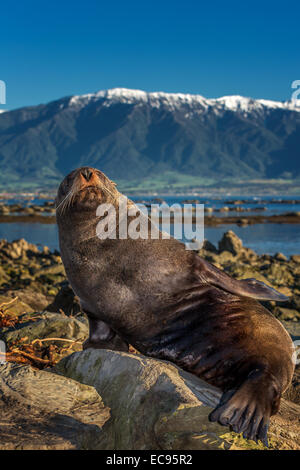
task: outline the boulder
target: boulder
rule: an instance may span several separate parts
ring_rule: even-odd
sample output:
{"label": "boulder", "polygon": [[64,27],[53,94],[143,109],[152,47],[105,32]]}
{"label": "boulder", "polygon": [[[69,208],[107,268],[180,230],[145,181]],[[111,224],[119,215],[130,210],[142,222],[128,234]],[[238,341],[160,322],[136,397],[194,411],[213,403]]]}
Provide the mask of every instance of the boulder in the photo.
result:
{"label": "boulder", "polygon": [[104,424],[109,420],[110,414],[109,408],[104,405],[101,398],[94,388],[65,377],[46,371],[35,370],[28,366],[11,363],[0,364],[0,411],[1,415],[0,430],[0,450],[38,450],[95,449],[99,448],[99,444]]}
{"label": "boulder", "polygon": [[236,223],[237,223],[237,225],[241,226],[245,226],[249,225],[249,220],[245,218],[240,218],[242,219],[238,219]]}
{"label": "boulder", "polygon": [[17,296],[18,297],[18,301],[30,307],[27,312],[33,311],[31,310],[40,312],[46,309],[50,302],[51,298],[40,292],[31,288],[23,288],[25,289],[11,290],[7,291],[6,294],[9,297],[13,298]]}
{"label": "boulder", "polygon": [[199,449],[223,449],[229,447],[221,436],[226,432],[226,428],[214,423],[209,422],[208,415],[212,409],[219,401],[221,394],[218,389],[183,371],[171,363],[128,353],[89,349],[82,352],[75,353],[63,359],[57,366],[58,372],[87,385],[93,385],[103,399],[104,403],[111,408],[111,420],[106,423],[101,441],[101,449],[135,450],[140,449],[166,449],[170,450]]}
{"label": "boulder", "polygon": [[[299,405],[300,405],[300,366],[299,364],[296,368],[291,385],[289,387],[285,392],[284,394],[284,398]],[[298,351],[298,357],[300,357],[300,351]]]}
{"label": "boulder", "polygon": [[225,267],[228,263],[232,263],[234,259],[234,256],[230,251],[224,250],[218,256],[217,260],[220,265]]}
{"label": "boulder", "polygon": [[268,275],[271,281],[275,281],[273,282],[278,286],[293,286],[295,281],[294,278],[294,274],[291,270],[287,263],[276,262],[272,262],[268,271]]}
{"label": "boulder", "polygon": [[[29,366],[10,363],[0,364],[0,449],[75,449],[98,450],[191,450],[214,449],[263,449],[262,444],[246,441],[239,435],[232,433],[225,427],[209,422],[208,414],[220,399],[221,392],[194,376],[187,373],[170,363],[136,355],[105,350],[86,350],[67,357],[60,362],[56,369],[36,370]],[[270,449],[300,449],[299,416],[300,407],[283,399],[279,414],[273,417],[269,433]]]}
{"label": "boulder", "polygon": [[275,254],[274,257],[275,259],[279,261],[283,261],[285,262],[287,261],[287,257],[282,253],[279,252]]}
{"label": "boulder", "polygon": [[231,253],[235,256],[239,254],[243,248],[243,244],[242,241],[233,231],[229,230],[229,231],[225,232],[222,238],[219,242],[218,246],[219,248],[219,252],[227,251]]}
{"label": "boulder", "polygon": [[202,246],[201,250],[203,250],[208,251],[214,253],[218,253],[218,251],[216,247],[209,241],[206,239],[205,239]]}
{"label": "boulder", "polygon": [[78,318],[70,317],[61,314],[46,312],[39,314],[35,314],[35,318],[23,323],[19,323],[13,327],[7,328],[3,328],[1,332],[1,338],[9,345],[21,340],[23,338],[27,338],[28,343],[36,339],[53,338],[60,338],[82,342],[88,337],[88,329],[87,320],[83,317]]}
{"label": "boulder", "polygon": [[288,321],[299,322],[300,319],[300,315],[298,311],[293,309],[286,308],[277,306],[274,310],[274,313],[277,318],[281,320]]}
{"label": "boulder", "polygon": [[7,258],[15,260],[28,255],[34,254],[38,254],[39,250],[37,246],[33,244],[29,243],[25,240],[24,239],[20,239],[14,241],[10,243],[5,240],[1,240],[0,244],[0,248],[1,252],[7,256]]}
{"label": "boulder", "polygon": [[[204,449],[264,449],[263,444],[247,441],[237,434],[228,432],[228,428],[209,422],[208,417],[211,410],[218,404],[221,394],[220,390],[179,368],[172,363],[127,353],[90,349],[65,357],[57,366],[57,372],[85,384],[93,385],[101,396],[105,404],[111,408],[111,420],[105,424],[100,444],[102,449],[116,449],[120,450],[151,449],[181,450]],[[270,449],[300,449],[300,427],[299,423],[300,407],[296,404],[282,399],[279,414],[271,418],[269,437]]]}
{"label": "boulder", "polygon": [[293,341],[300,340],[300,323],[298,320],[297,322],[291,321],[287,321],[280,319],[281,322],[292,338]]}
{"label": "boulder", "polygon": [[10,279],[10,277],[7,273],[3,268],[4,267],[0,266],[0,286],[7,284],[7,283]]}
{"label": "boulder", "polygon": [[33,309],[26,303],[21,299],[18,296],[18,291],[7,293],[4,295],[0,295],[0,309],[5,312],[8,316],[12,316],[13,317],[22,315],[26,313],[32,313]]}

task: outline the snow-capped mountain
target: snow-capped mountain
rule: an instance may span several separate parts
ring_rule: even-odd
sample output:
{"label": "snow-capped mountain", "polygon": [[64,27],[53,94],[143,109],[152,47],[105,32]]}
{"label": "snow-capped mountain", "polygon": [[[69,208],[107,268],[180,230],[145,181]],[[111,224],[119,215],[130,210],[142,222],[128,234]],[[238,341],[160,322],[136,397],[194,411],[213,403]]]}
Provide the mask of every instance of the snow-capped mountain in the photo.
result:
{"label": "snow-capped mountain", "polygon": [[209,99],[198,95],[157,92],[149,93],[143,91],[118,88],[85,95],[68,97],[43,105],[2,112],[0,118],[0,165],[2,178],[42,181],[46,179],[56,181],[73,168],[82,165],[92,165],[106,172],[111,178],[126,180],[141,178],[151,175],[157,176],[170,172],[181,174],[218,179],[229,178],[275,178],[283,176],[296,177],[300,176],[300,106],[292,102],[278,102],[261,99],[257,100],[240,96],[227,96],[215,99]]}
{"label": "snow-capped mountain", "polygon": [[154,107],[166,106],[173,109],[185,106],[201,107],[205,110],[213,106],[216,110],[221,109],[226,109],[235,111],[239,110],[249,112],[256,110],[259,111],[265,108],[276,109],[283,109],[296,111],[300,112],[300,100],[298,105],[291,101],[282,102],[259,99],[257,100],[237,95],[229,96],[213,99],[208,99],[200,95],[190,94],[171,93],[159,92],[147,92],[139,90],[135,90],[122,88],[113,88],[115,89],[103,90],[93,94],[80,95],[71,97],[69,103],[71,105],[80,107],[85,106],[89,103],[104,99],[106,100],[108,105],[118,102],[136,104],[140,103],[149,104]]}

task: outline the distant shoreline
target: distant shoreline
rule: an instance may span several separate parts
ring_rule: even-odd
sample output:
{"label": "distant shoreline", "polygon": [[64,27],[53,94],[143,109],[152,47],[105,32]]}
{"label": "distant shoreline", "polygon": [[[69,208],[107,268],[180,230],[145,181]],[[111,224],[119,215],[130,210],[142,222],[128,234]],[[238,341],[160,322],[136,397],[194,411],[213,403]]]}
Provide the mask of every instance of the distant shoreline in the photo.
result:
{"label": "distant shoreline", "polygon": [[[167,185],[163,183],[159,184],[156,180],[149,177],[149,178],[138,181],[116,181],[119,191],[130,197],[190,197],[216,197],[220,198],[231,197],[256,197],[260,198],[267,197],[275,197],[273,198],[287,197],[300,198],[300,180],[260,180],[232,181],[209,184],[186,186],[182,184]],[[22,185],[22,183],[10,186],[5,186],[0,183],[0,200],[7,200],[15,198],[21,198],[28,199],[32,198],[47,199],[55,199],[59,182],[54,185],[42,185],[34,183],[30,184]]]}
{"label": "distant shoreline", "polygon": [[[267,215],[233,216],[220,217],[212,215],[205,215],[205,226],[216,226],[228,224],[233,225],[233,224],[240,225],[248,225],[269,223],[288,224],[300,224],[300,213],[296,212],[291,212],[286,214],[265,216]],[[56,217],[52,215],[44,215],[30,214],[28,215],[0,215],[0,223],[31,223],[52,224],[56,224]],[[170,222],[174,223],[172,216]],[[195,223],[194,219],[192,223]]]}

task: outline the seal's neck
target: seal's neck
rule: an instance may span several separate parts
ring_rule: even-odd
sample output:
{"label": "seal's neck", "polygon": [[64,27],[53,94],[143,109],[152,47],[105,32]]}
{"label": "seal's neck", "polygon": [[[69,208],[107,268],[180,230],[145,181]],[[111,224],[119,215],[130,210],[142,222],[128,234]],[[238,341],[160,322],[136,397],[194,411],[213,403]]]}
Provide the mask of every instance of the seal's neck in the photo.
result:
{"label": "seal's neck", "polygon": [[57,220],[59,231],[60,244],[66,244],[70,246],[75,247],[83,242],[93,238],[97,238],[96,229],[99,219],[96,215],[95,211],[89,211],[84,214],[83,212],[77,213],[72,213],[64,215],[63,221]]}

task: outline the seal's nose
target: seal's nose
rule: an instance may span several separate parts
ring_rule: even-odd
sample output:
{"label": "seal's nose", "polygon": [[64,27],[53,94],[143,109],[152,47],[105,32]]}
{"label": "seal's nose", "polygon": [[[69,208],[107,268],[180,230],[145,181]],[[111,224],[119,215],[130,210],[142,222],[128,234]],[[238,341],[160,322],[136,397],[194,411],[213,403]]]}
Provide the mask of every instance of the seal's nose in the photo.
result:
{"label": "seal's nose", "polygon": [[83,177],[84,177],[86,181],[89,181],[91,178],[93,174],[93,171],[88,168],[85,168],[81,170],[81,173]]}

